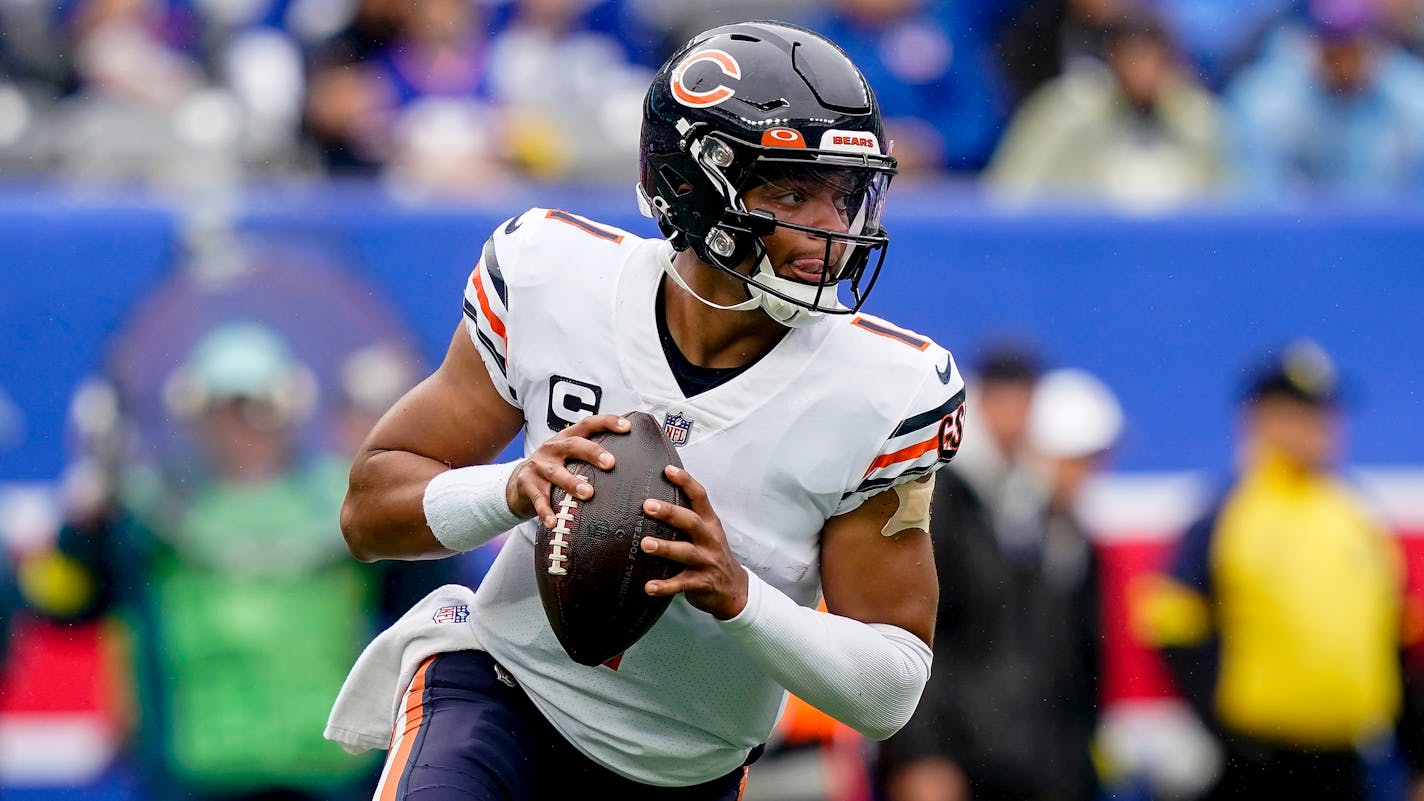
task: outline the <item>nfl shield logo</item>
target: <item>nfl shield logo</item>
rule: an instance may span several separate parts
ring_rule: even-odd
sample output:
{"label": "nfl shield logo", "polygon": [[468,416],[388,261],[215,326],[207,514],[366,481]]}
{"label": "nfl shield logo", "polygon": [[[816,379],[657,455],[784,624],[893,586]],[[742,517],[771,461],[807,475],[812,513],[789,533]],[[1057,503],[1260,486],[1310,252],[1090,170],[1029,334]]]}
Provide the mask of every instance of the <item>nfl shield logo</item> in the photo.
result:
{"label": "nfl shield logo", "polygon": [[664,431],[672,444],[677,447],[681,447],[688,441],[689,433],[694,421],[685,417],[679,412],[673,412],[665,416]]}
{"label": "nfl shield logo", "polygon": [[457,605],[448,605],[440,608],[432,615],[434,623],[463,623],[469,618],[469,607],[465,604],[459,604]]}

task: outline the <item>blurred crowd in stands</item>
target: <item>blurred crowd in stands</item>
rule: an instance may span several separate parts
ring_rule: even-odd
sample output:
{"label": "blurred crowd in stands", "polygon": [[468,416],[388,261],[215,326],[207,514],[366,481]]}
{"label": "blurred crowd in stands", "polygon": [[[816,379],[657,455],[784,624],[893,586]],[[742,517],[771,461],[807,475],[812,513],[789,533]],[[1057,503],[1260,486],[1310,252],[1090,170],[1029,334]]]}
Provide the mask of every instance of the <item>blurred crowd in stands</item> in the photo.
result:
{"label": "blurred crowd in stands", "polygon": [[1262,199],[1309,194],[1373,196],[1418,192],[1424,182],[1424,3],[1419,0],[734,0],[715,3],[654,0],[3,0],[0,4],[0,173],[188,188],[295,177],[377,177],[393,188],[418,195],[494,195],[510,181],[623,182],[634,178],[641,98],[654,67],[691,33],[713,23],[772,16],[797,21],[830,35],[860,65],[879,95],[905,179],[940,177],[983,181],[1009,200],[1075,197],[1149,210],[1222,197]]}

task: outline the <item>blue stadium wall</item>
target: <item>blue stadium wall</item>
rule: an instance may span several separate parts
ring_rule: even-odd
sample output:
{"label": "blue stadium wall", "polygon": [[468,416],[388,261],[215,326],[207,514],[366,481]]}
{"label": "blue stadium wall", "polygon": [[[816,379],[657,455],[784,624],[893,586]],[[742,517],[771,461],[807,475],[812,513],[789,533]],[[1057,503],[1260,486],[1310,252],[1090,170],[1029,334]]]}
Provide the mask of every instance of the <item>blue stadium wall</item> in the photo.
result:
{"label": "blue stadium wall", "polygon": [[[867,310],[935,338],[971,364],[977,345],[999,334],[1030,337],[1052,364],[1090,368],[1117,389],[1131,422],[1116,465],[1124,471],[1219,470],[1229,467],[1233,395],[1257,352],[1300,335],[1314,337],[1337,357],[1349,386],[1350,460],[1355,465],[1418,465],[1424,455],[1424,206],[1206,210],[1162,216],[1129,216],[1091,209],[996,209],[972,192],[907,186],[896,193],[887,219],[894,243]],[[185,263],[185,233],[214,213],[231,221],[239,235],[302,243],[340,261],[394,307],[411,327],[429,364],[437,363],[459,318],[461,290],[486,235],[503,220],[533,205],[556,206],[643,234],[653,234],[653,225],[633,212],[632,193],[554,189],[512,191],[496,200],[467,204],[396,202],[364,186],[306,190],[254,191],[216,208],[182,201],[86,195],[49,187],[0,191],[0,393],[9,398],[11,422],[0,440],[0,482],[46,482],[58,477],[66,458],[64,417],[67,400],[82,377],[100,368],[108,344],[144,296]]]}

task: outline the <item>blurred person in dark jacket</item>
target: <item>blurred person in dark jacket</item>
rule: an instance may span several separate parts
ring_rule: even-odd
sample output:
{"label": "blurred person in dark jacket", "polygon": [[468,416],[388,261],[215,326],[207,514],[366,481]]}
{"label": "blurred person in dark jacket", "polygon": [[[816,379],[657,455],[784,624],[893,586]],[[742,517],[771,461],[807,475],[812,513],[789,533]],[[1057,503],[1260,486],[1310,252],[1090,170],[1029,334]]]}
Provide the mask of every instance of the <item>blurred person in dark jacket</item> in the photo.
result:
{"label": "blurred person in dark jacket", "polygon": [[[1097,721],[1099,616],[1097,559],[1077,517],[1076,502],[1085,481],[1099,470],[1122,425],[1122,413],[1111,393],[1094,377],[1077,370],[1052,371],[1033,381],[1031,370],[999,361],[979,369],[977,411],[982,419],[1007,418],[1024,436],[1017,469],[1029,473],[1012,484],[989,485],[963,470],[948,471],[936,486],[933,523],[941,592],[935,639],[935,668],[918,711],[903,731],[883,744],[879,772],[886,801],[1020,801],[1057,799],[1087,801],[1096,798],[1098,783],[1089,752]],[[994,514],[994,497],[1010,491],[1019,512],[1007,517]],[[1031,404],[1018,402],[1025,385],[1032,390]],[[1004,447],[993,441],[978,447]]]}
{"label": "blurred person in dark jacket", "polygon": [[1028,416],[1036,384],[1042,372],[1041,357],[1030,345],[1011,340],[989,342],[981,350],[975,362],[975,381],[969,385],[975,411],[966,417],[966,434],[955,471],[983,501],[995,529],[1006,532],[1032,528],[1042,501],[1042,482],[1028,469],[1027,450]]}
{"label": "blurred person in dark jacket", "polygon": [[20,603],[15,573],[9,555],[4,549],[0,547],[0,670],[4,665],[9,652],[11,625],[12,618]]}
{"label": "blurred person in dark jacket", "polygon": [[395,90],[375,66],[376,59],[397,37],[411,6],[400,0],[356,0],[350,19],[335,33],[311,46],[306,56],[307,85],[302,116],[303,133],[315,149],[318,162],[330,175],[376,176],[393,149],[389,127],[396,104]]}
{"label": "blurred person in dark jacket", "polygon": [[486,192],[509,176],[507,120],[492,90],[490,37],[486,6],[461,0],[428,0],[391,4],[381,0],[364,0],[350,27],[312,53],[310,88],[304,111],[304,128],[316,145],[325,168],[334,173],[377,175],[406,193],[444,196]]}
{"label": "blurred person in dark jacket", "polygon": [[1064,70],[1083,60],[1104,61],[1106,52],[1106,36],[1109,23],[1135,8],[1136,0],[1025,0],[1001,33],[997,49],[1015,107],[1045,83],[1060,75]]}

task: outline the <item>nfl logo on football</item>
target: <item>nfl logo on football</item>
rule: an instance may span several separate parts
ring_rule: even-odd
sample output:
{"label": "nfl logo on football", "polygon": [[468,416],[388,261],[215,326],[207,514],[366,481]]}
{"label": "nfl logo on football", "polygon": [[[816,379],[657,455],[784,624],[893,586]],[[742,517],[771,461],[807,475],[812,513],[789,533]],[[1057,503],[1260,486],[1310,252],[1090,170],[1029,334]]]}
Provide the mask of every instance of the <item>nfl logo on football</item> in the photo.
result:
{"label": "nfl logo on football", "polygon": [[670,442],[676,447],[681,447],[688,441],[689,433],[694,421],[685,417],[679,412],[673,412],[665,416],[664,430]]}

